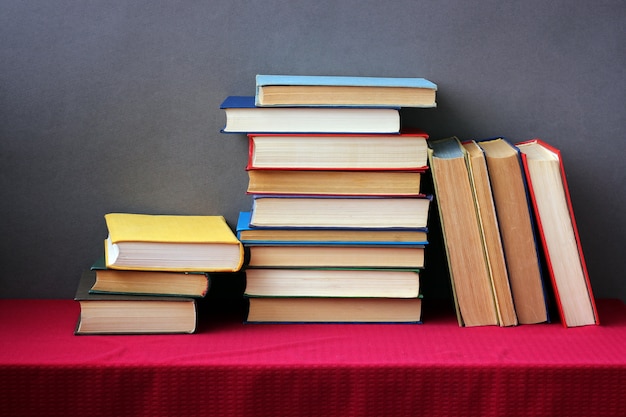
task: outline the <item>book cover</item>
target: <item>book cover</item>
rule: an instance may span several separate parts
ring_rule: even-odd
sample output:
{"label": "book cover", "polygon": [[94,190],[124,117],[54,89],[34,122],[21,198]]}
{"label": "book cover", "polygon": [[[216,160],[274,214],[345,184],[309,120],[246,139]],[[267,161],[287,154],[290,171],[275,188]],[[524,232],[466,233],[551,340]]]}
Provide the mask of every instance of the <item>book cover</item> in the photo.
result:
{"label": "book cover", "polygon": [[519,323],[524,324],[540,323],[549,321],[548,300],[543,277],[537,237],[535,231],[534,218],[526,179],[523,168],[519,149],[503,137],[475,140],[485,154],[502,240],[510,283]]}
{"label": "book cover", "polygon": [[422,132],[403,132],[395,134],[366,134],[362,135],[352,134],[273,134],[249,134],[249,152],[247,169],[356,170],[388,170],[423,171],[427,170],[427,141],[428,135]]}
{"label": "book cover", "polygon": [[109,234],[105,242],[105,252],[106,266],[110,269],[215,272],[233,272],[239,270],[243,262],[243,246],[230,228],[223,216],[163,215],[156,215],[125,213],[107,213],[105,219]]}
{"label": "book cover", "polygon": [[598,315],[572,204],[560,150],[539,139],[535,139],[515,144],[520,150],[543,250],[557,305],[564,326],[569,327],[585,325],[599,324]]}
{"label": "book cover", "polygon": [[424,245],[428,244],[427,235],[428,231],[426,227],[399,230],[395,229],[384,230],[363,228],[357,229],[327,228],[319,228],[315,229],[307,228],[263,227],[251,227],[250,222],[251,214],[248,210],[239,213],[237,228],[237,236],[244,245],[257,244],[287,244],[310,245],[342,245],[346,244],[357,245]]}
{"label": "book cover", "polygon": [[258,74],[256,78],[255,105],[260,106],[277,106],[292,105],[296,106],[311,105],[324,106],[340,104],[345,105],[377,106],[386,105],[409,107],[436,107],[436,84],[423,78],[393,77],[332,76],[308,75],[272,75]]}
{"label": "book cover", "polygon": [[226,98],[219,107],[225,111],[226,122],[222,132],[227,133],[400,133],[400,113],[398,108],[389,108],[347,107],[343,106],[322,108],[308,107],[279,107],[263,108],[254,106],[254,96],[231,96]]}

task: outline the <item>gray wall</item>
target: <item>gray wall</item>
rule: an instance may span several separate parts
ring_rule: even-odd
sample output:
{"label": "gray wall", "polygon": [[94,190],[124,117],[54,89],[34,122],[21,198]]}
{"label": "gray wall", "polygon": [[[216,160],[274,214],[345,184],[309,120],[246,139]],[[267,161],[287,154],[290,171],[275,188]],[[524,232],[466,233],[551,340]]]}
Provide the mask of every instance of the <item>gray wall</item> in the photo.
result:
{"label": "gray wall", "polygon": [[[80,272],[100,256],[106,232],[103,214],[114,211],[171,214],[223,214],[234,227],[238,211],[250,208],[250,198],[245,196],[247,144],[244,136],[219,134],[225,118],[218,105],[228,95],[252,95],[256,73],[315,74],[425,77],[439,84],[438,109],[407,112],[406,122],[424,128],[433,138],[454,135],[464,139],[503,135],[514,141],[539,137],[562,149],[579,227],[596,296],[626,298],[625,269],[625,149],[624,60],[626,9],[624,1],[372,1],[231,0],[193,1],[4,1],[0,5],[0,173],[1,297],[72,298]],[[438,273],[425,276],[434,295],[447,295],[445,281]],[[433,245],[431,271],[437,271],[438,248]]]}

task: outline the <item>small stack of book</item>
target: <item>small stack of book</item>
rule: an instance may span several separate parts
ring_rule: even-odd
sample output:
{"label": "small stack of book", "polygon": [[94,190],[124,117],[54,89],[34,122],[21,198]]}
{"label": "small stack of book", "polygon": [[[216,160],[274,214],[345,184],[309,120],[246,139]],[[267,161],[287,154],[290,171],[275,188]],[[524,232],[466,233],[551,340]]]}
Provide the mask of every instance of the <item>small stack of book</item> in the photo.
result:
{"label": "small stack of book", "polygon": [[452,137],[429,141],[429,158],[443,234],[454,298],[459,324],[463,326],[535,324],[549,321],[548,295],[543,276],[542,251],[546,261],[554,293],[565,326],[598,324],[597,314],[559,152],[541,141],[535,140],[514,145],[504,138],[464,141]]}
{"label": "small stack of book", "polygon": [[421,177],[427,169],[427,134],[403,131],[400,122],[400,107],[435,107],[436,84],[420,78],[387,78],[257,75],[255,96],[229,97],[221,104],[226,114],[225,132],[247,134],[249,145],[247,171],[249,178],[247,193],[254,197],[251,211],[240,213],[236,234],[247,250],[245,296],[250,300],[247,322],[421,322],[420,271],[423,267],[430,197],[421,193]]}
{"label": "small stack of book", "polygon": [[109,234],[104,244],[104,257],[82,274],[75,298],[79,303],[81,311],[75,333],[81,335],[90,334],[194,333],[197,325],[196,299],[206,296],[210,286],[209,272],[233,272],[239,270],[243,263],[243,247],[222,216],[151,215],[124,213],[109,213],[104,216]]}

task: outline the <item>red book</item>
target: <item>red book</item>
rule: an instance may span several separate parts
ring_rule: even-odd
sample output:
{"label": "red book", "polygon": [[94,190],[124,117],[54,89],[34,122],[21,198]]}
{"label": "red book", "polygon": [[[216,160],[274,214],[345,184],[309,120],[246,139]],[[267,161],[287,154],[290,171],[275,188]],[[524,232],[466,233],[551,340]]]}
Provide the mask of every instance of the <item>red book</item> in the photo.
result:
{"label": "red book", "polygon": [[599,324],[596,306],[575,219],[570,195],[560,151],[538,139],[534,139],[516,144],[520,151],[541,242],[561,319],[564,326],[568,327]]}

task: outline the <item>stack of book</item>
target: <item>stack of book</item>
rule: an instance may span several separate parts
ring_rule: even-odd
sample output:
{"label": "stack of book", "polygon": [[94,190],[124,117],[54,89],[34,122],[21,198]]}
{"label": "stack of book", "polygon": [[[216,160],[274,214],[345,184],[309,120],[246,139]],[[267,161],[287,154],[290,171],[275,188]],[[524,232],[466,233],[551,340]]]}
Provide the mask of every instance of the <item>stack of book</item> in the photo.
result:
{"label": "stack of book", "polygon": [[428,213],[431,199],[421,192],[421,179],[428,166],[426,133],[402,131],[399,111],[403,107],[435,107],[436,85],[426,80],[413,78],[385,78],[257,75],[255,96],[227,98],[221,106],[227,115],[223,132],[246,133],[249,143],[247,170],[249,177],[247,193],[253,196],[251,211],[240,213],[236,234],[247,251],[245,296],[250,300],[247,322],[421,322],[420,271],[424,265]]}
{"label": "stack of book", "polygon": [[109,213],[104,216],[109,234],[104,243],[104,257],[100,259],[88,270],[83,272],[75,298],[80,304],[80,316],[74,333],[81,335],[91,334],[194,333],[197,325],[197,311],[196,300],[205,296],[210,286],[209,272],[233,272],[240,269],[244,261],[243,247],[222,216],[151,215],[124,213]]}
{"label": "stack of book", "polygon": [[459,324],[464,326],[533,324],[549,321],[548,296],[541,253],[546,261],[558,307],[565,326],[597,325],[597,314],[574,218],[560,153],[539,139],[514,145],[502,137],[461,142],[454,137],[429,141],[429,158],[441,223],[450,275]]}

